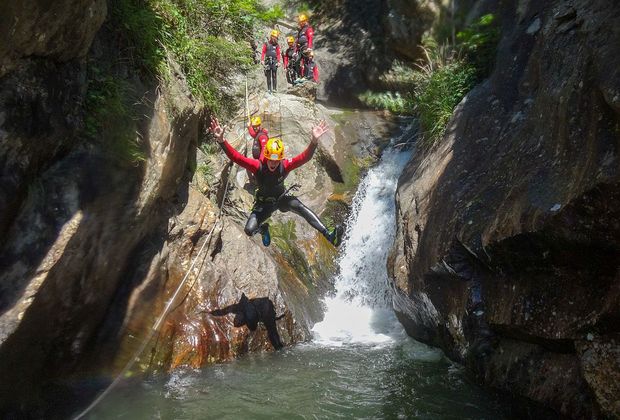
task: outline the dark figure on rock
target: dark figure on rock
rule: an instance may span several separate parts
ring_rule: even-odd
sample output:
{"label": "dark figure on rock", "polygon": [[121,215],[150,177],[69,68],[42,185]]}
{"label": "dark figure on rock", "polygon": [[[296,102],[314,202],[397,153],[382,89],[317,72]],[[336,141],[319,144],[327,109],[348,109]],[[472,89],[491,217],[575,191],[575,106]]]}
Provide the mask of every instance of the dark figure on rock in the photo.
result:
{"label": "dark figure on rock", "polygon": [[245,233],[250,237],[260,232],[264,246],[269,246],[270,241],[269,225],[264,222],[277,210],[283,212],[292,211],[305,219],[309,224],[323,235],[335,246],[339,246],[343,230],[339,225],[330,232],[313,211],[309,209],[296,197],[289,193],[291,188],[287,190],[284,184],[285,179],[291,171],[308,162],[312,157],[317,147],[319,138],[327,132],[327,126],[324,121],[313,128],[311,142],[303,152],[292,158],[284,159],[284,146],[280,138],[270,138],[263,149],[264,160],[248,158],[233,148],[224,138],[224,130],[215,118],[211,124],[210,130],[215,136],[217,141],[231,160],[252,173],[256,180],[257,186],[254,205],[245,227]]}
{"label": "dark figure on rock", "polygon": [[233,313],[235,316],[232,324],[237,327],[247,326],[250,331],[256,331],[259,322],[263,323],[267,331],[270,342],[277,351],[284,346],[279,335],[277,328],[276,321],[284,317],[284,314],[280,316],[276,316],[275,308],[272,301],[266,297],[249,299],[243,293],[238,303],[219,309],[214,310],[209,313],[212,315],[221,316]]}

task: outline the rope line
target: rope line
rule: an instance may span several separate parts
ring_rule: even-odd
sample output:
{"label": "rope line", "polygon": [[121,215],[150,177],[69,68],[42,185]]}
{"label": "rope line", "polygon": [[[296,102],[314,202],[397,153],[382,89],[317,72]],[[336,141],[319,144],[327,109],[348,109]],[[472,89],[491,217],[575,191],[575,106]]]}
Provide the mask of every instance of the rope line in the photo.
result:
{"label": "rope line", "polygon": [[[219,213],[212,227],[200,249],[193,259],[192,263],[159,317],[151,328],[149,333],[133,356],[127,363],[111,384],[107,386],[105,390],[87,407],[76,416],[75,415],[74,420],[81,419],[99,404],[124,377],[138,360],[155,334],[158,332],[165,318],[169,315],[170,309],[173,305],[186,282],[195,265],[207,244],[210,244],[210,240],[216,227],[220,223],[230,184],[231,175],[237,172],[237,166],[234,164],[235,170],[231,171],[227,179],[222,201],[219,207]],[[247,76],[246,78],[246,92],[245,96],[246,104],[246,112],[248,112],[248,103]],[[202,269],[202,265],[190,287],[188,293],[193,287]],[[247,141],[245,147],[247,152]]]}

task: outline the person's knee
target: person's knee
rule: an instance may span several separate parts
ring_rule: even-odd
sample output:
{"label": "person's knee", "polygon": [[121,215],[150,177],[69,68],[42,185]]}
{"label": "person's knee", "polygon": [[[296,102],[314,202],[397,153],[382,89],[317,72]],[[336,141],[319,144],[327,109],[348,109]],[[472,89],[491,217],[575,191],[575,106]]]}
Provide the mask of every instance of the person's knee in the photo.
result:
{"label": "person's knee", "polygon": [[300,211],[303,209],[305,209],[305,207],[298,199],[294,198],[295,199],[290,200],[287,204],[291,211]]}
{"label": "person's knee", "polygon": [[250,237],[254,235],[257,229],[257,222],[254,220],[249,220],[246,224],[244,230],[244,231],[248,237],[249,235]]}

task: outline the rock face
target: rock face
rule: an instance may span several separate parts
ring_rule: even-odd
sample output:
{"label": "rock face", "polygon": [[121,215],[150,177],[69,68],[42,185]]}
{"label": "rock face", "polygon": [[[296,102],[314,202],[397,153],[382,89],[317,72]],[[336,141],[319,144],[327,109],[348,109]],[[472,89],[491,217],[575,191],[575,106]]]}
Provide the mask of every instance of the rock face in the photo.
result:
{"label": "rock face", "polygon": [[388,265],[398,293],[395,299],[396,312],[412,337],[444,349],[449,357],[467,365],[483,383],[571,418],[620,417],[618,368],[620,304],[620,28],[620,5],[612,1],[503,2],[501,13],[503,29],[493,76],[470,92],[456,110],[445,137],[432,150],[420,151],[401,177],[397,197],[398,232]]}
{"label": "rock face", "polygon": [[424,53],[421,47],[423,35],[430,32],[444,32],[451,27],[453,21],[458,23],[456,30],[468,19],[472,19],[497,7],[497,2],[486,0],[417,0],[413,1],[395,0],[360,0],[362,1],[320,2],[319,15],[321,20],[315,24],[315,48],[321,83],[318,85],[317,98],[334,104],[359,105],[358,95],[369,89],[386,90],[385,82],[380,78],[393,67],[394,60],[413,62],[419,59],[424,59]]}
{"label": "rock face", "polygon": [[95,35],[105,18],[107,9],[105,0],[63,0],[51,2],[43,2],[30,0],[15,2],[4,2],[0,7],[0,37],[3,41],[0,47],[0,77],[19,65],[22,60],[35,57],[50,58],[59,62],[65,62],[86,55]]}
{"label": "rock face", "polygon": [[[204,136],[207,111],[192,96],[177,65],[170,59],[171,79],[162,85],[147,79],[120,59],[119,38],[109,20],[100,28],[106,12],[105,2],[59,1],[44,7],[41,3],[3,4],[1,17],[14,23],[1,26],[0,32],[10,28],[9,42],[0,45],[0,340],[0,417],[67,417],[74,413],[76,400],[87,402],[100,385],[85,383],[87,377],[114,377],[144,344],[147,348],[130,372],[165,372],[178,367],[200,367],[253,351],[273,350],[263,325],[255,331],[234,327],[231,315],[214,317],[208,312],[237,302],[243,292],[250,298],[269,298],[278,315],[285,315],[276,325],[285,346],[308,339],[311,326],[323,315],[319,299],[330,287],[329,280],[335,249],[296,215],[280,214],[272,219],[273,246],[264,248],[259,237],[248,238],[242,230],[253,199],[245,171],[232,168],[222,151]],[[328,207],[347,208],[347,188],[353,187],[350,161],[374,158],[374,141],[386,134],[380,125],[365,127],[374,118],[351,113],[345,121],[340,113],[293,95],[264,96],[262,69],[249,81],[250,111],[259,111],[272,135],[282,134],[290,157],[306,148],[313,124],[325,118],[333,131],[323,138],[312,162],[295,171],[287,181],[301,184],[298,193],[304,203],[325,218],[338,219]],[[104,129],[93,140],[84,137],[90,66],[112,70],[130,86],[140,112],[122,157],[110,152],[113,137]],[[241,150],[248,143],[244,111],[232,124],[228,139]],[[238,80],[226,89],[237,90],[244,80]],[[108,121],[109,126],[122,125],[124,121]],[[157,324],[157,335],[149,336]],[[168,316],[160,318],[168,306]]]}

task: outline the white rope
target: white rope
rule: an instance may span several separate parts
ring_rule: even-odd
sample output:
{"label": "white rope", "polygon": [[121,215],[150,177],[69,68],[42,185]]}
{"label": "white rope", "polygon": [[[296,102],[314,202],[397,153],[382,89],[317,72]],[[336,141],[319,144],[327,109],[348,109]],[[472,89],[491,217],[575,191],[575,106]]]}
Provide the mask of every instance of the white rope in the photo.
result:
{"label": "white rope", "polygon": [[[228,175],[223,198],[219,208],[219,213],[212,227],[205,240],[192,262],[187,272],[166,305],[163,311],[152,327],[147,336],[142,342],[139,348],[110,385],[87,407],[76,416],[75,415],[74,420],[78,420],[83,418],[87,414],[103,400],[116,385],[118,385],[133,366],[137,362],[151,340],[158,331],[171,309],[194,267],[205,247],[209,243],[216,226],[220,222],[229,188],[231,175]],[[247,76],[246,78],[246,93],[245,97],[246,103],[246,112],[248,109],[248,105]],[[190,291],[194,284],[191,284]],[[237,171],[230,171],[232,173]],[[196,277],[201,273],[199,272]]]}

